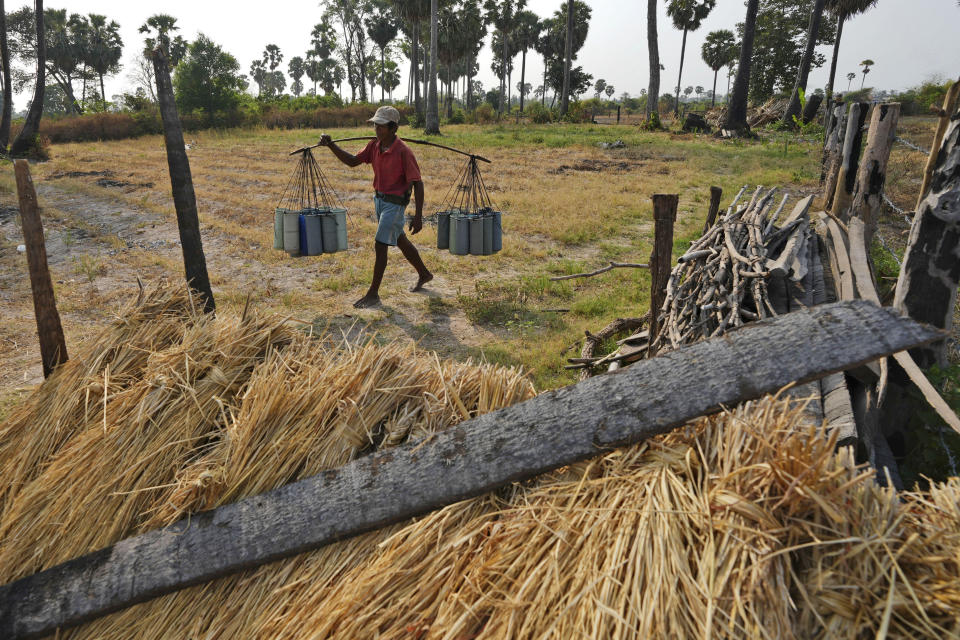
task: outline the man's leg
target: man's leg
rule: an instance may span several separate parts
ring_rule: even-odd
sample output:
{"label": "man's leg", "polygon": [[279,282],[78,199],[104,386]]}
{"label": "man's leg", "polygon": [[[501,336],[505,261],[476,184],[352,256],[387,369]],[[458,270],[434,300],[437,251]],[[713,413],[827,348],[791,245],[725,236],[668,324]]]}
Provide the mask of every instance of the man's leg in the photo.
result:
{"label": "man's leg", "polygon": [[411,289],[412,293],[418,291],[428,282],[433,279],[433,275],[425,266],[416,248],[405,235],[401,235],[398,239],[397,244],[405,258],[416,270],[418,274],[418,279],[415,285]]}
{"label": "man's leg", "polygon": [[354,308],[365,308],[379,304],[380,300],[378,292],[387,263],[387,257],[388,245],[377,241],[375,243],[375,259],[373,275],[370,287],[364,297],[354,303]]}

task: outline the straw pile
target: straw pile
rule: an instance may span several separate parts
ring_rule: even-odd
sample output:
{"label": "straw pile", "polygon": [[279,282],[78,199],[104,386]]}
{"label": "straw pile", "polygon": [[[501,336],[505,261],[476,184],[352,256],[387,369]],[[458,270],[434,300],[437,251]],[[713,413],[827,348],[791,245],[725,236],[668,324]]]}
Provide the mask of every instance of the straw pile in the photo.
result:
{"label": "straw pile", "polygon": [[[421,638],[862,637],[950,637],[960,632],[960,480],[921,493],[896,494],[876,486],[870,471],[857,468],[820,433],[796,427],[801,412],[768,397],[659,438],[401,524],[151,601],[59,635],[66,638]],[[0,581],[8,581],[143,530],[342,464],[367,450],[398,444],[531,396],[532,388],[516,370],[444,362],[403,345],[332,346],[302,337],[274,320],[197,317],[181,294],[162,290],[125,316],[138,332],[118,324],[42,387],[31,401],[0,427],[3,510],[0,520]],[[123,374],[105,376],[107,361]],[[156,324],[150,322],[148,307],[159,311]]]}

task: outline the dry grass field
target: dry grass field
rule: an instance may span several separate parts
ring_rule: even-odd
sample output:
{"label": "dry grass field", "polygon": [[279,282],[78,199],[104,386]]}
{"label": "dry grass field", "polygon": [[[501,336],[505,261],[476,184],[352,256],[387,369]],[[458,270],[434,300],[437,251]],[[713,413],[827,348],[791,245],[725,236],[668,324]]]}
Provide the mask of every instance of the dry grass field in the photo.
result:
{"label": "dry grass field", "polygon": [[[297,162],[287,152],[318,140],[320,131],[209,131],[187,137],[207,262],[218,308],[239,311],[246,303],[353,336],[372,334],[383,341],[401,337],[455,359],[474,358],[526,367],[539,389],[565,385],[575,378],[562,367],[586,329],[597,330],[614,318],[643,314],[648,303],[649,276],[645,270],[616,270],[596,278],[552,283],[549,276],[592,270],[612,260],[646,262],[651,250],[652,226],[651,193],[680,193],[674,254],[679,254],[702,229],[712,184],[724,188],[723,207],[743,184],[777,186],[798,197],[815,191],[819,176],[819,144],[775,138],[753,142],[715,140],[707,136],[645,133],[631,126],[568,125],[444,126],[441,143],[485,155],[494,163],[480,166],[495,204],[504,212],[504,251],[491,257],[457,256],[436,249],[435,228],[429,225],[413,239],[436,277],[421,294],[406,291],[416,277],[397,250],[392,249],[378,308],[357,311],[350,305],[366,290],[372,270],[374,221],[370,167],[346,168],[321,148],[316,159],[350,211],[350,251],[295,259],[272,249],[272,215]],[[52,273],[69,348],[76,347],[113,316],[142,280],[182,277],[182,263],[162,137],[147,137],[123,141],[55,145],[49,161],[31,166],[43,213]],[[6,162],[0,183],[0,414],[39,381],[40,367],[25,256],[15,249],[20,242],[12,167]],[[434,148],[416,147],[426,187],[426,215],[438,209],[462,166],[464,157]],[[892,185],[901,205],[913,206],[907,195],[913,177],[907,174]],[[367,129],[331,130],[335,138],[370,134]],[[604,150],[599,143],[622,140],[624,148]],[[929,144],[922,121],[915,141]],[[353,152],[359,143],[344,143]]]}

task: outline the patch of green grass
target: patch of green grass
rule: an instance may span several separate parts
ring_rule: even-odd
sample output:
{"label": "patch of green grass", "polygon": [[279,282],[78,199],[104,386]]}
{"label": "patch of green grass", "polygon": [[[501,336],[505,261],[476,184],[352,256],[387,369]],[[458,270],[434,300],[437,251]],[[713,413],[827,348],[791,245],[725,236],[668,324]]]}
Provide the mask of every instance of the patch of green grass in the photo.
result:
{"label": "patch of green grass", "polygon": [[105,275],[107,271],[106,265],[97,257],[92,256],[88,254],[82,254],[81,256],[73,258],[73,273],[77,275],[82,275],[86,277],[89,282],[93,282],[99,277]]}

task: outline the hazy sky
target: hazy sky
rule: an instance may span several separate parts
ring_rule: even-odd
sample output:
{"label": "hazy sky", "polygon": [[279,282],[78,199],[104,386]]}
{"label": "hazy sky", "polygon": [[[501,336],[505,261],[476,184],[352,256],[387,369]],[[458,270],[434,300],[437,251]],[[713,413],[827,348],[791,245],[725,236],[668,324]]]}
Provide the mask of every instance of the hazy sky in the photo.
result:
{"label": "hazy sky", "polygon": [[[267,4],[218,0],[167,0],[161,7],[147,8],[145,3],[110,0],[70,0],[63,4],[48,2],[48,6],[82,14],[101,13],[120,23],[124,47],[124,70],[105,84],[108,97],[127,89],[134,83],[127,77],[133,58],[141,48],[143,36],[136,31],[149,15],[161,11],[177,17],[181,35],[192,40],[201,31],[237,58],[245,74],[268,42],[277,44],[284,54],[283,70],[289,58],[307,51],[311,26],[320,20],[321,9],[317,0],[273,0]],[[932,76],[955,77],[960,73],[960,11],[956,0],[880,0],[877,7],[845,24],[836,81],[841,90],[846,88],[846,73],[859,71],[859,61],[871,57],[875,62],[866,85],[884,89],[903,89]],[[587,38],[577,61],[585,71],[614,85],[617,97],[625,91],[636,96],[647,84],[646,2],[642,0],[587,0],[594,10]],[[683,86],[712,86],[712,73],[699,56],[701,44],[711,30],[731,28],[745,16],[744,0],[720,0],[699,31],[688,34]],[[661,92],[675,90],[682,34],[673,28],[665,12],[666,2],[661,2],[658,19],[661,62],[666,68],[661,77]],[[481,55],[479,78],[488,90],[497,84],[490,67],[491,54],[487,46]],[[528,8],[544,17],[558,9],[562,0],[528,0]],[[535,87],[543,69],[541,58],[532,51],[527,64],[528,82]],[[811,73],[809,87],[820,87],[826,84],[830,50],[823,47],[828,63]],[[406,73],[395,97],[406,94]],[[18,96],[17,108],[25,107],[26,96]],[[722,71],[717,91],[726,91]],[[515,85],[519,80],[519,57],[513,79]],[[8,10],[18,5],[7,2]]]}

